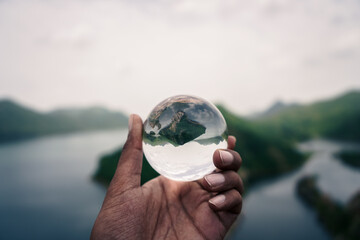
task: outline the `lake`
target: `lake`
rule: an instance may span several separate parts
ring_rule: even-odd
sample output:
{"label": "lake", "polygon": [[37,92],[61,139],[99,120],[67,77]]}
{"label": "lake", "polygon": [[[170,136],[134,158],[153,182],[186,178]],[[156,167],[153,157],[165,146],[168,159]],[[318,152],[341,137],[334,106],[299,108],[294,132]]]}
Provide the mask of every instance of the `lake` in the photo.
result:
{"label": "lake", "polygon": [[341,203],[346,203],[354,193],[360,189],[360,171],[354,169],[345,165],[333,155],[341,149],[360,150],[360,145],[340,143],[332,141],[320,140],[313,140],[299,145],[300,150],[306,152],[312,152],[312,154],[305,164],[299,169],[293,172],[274,179],[265,181],[251,188],[244,199],[244,205],[242,214],[236,226],[230,235],[228,239],[244,239],[248,240],[255,239],[290,239],[294,240],[299,239],[315,239],[320,240],[331,239],[331,237],[319,223],[314,212],[305,206],[296,195],[295,189],[296,183],[300,178],[306,175],[313,174],[317,175],[318,179],[317,183],[320,189],[328,194],[334,199]]}
{"label": "lake", "polygon": [[105,193],[105,188],[92,181],[91,176],[95,170],[100,156],[105,153],[111,152],[124,143],[127,130],[108,131],[60,135],[35,139],[14,143],[0,145],[0,239],[89,239],[91,229],[102,203]]}
{"label": "lake", "polygon": [[[126,136],[126,129],[125,130],[107,131],[61,135],[41,138],[14,143],[0,145],[0,239],[88,239],[94,221],[101,206],[105,193],[105,189],[90,179],[95,170],[100,156],[113,151],[124,143]],[[301,201],[296,197],[294,187],[297,180],[303,175],[314,173],[319,176],[318,183],[322,190],[328,193],[340,202],[346,202],[353,193],[359,188],[360,172],[342,164],[332,154],[342,148],[358,148],[358,146],[321,140],[306,142],[298,147],[304,151],[310,151],[314,152],[306,163],[298,170],[274,179],[265,181],[253,187],[245,197],[243,214],[229,236],[229,239],[330,239],[330,237],[317,221],[314,212],[303,205]]]}

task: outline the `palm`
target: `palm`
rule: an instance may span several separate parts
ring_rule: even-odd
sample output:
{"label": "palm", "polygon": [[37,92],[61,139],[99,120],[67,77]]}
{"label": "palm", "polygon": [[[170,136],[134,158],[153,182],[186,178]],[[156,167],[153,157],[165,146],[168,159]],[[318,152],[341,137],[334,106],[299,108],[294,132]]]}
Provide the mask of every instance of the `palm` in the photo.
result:
{"label": "palm", "polygon": [[214,212],[209,206],[208,200],[216,194],[207,191],[197,182],[179,182],[171,181],[161,176],[144,185],[141,190],[144,197],[144,201],[148,201],[157,204],[146,204],[148,215],[154,223],[147,226],[147,232],[151,234],[155,239],[173,238],[184,239],[196,239],[200,238],[211,239],[222,239],[233,222],[234,222],[238,214],[230,212]]}

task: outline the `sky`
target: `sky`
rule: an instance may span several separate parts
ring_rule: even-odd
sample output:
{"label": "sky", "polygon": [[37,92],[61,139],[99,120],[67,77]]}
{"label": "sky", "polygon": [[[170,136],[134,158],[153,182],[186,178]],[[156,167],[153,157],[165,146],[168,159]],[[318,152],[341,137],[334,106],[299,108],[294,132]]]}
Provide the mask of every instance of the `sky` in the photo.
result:
{"label": "sky", "polygon": [[265,109],[277,100],[306,103],[340,94],[351,89],[360,89],[360,0],[253,0],[249,1],[231,0],[0,0],[0,98],[11,98],[24,104],[43,111],[60,107],[102,105],[129,113],[138,113],[145,117],[157,103],[171,95],[188,94],[199,96],[216,103],[221,103],[239,114],[247,114]]}

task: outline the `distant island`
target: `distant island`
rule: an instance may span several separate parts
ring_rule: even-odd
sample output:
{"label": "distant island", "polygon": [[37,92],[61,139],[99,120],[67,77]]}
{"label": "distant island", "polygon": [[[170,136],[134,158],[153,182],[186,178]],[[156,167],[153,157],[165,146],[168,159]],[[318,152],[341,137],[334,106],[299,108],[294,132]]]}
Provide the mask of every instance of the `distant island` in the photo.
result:
{"label": "distant island", "polygon": [[296,191],[301,200],[316,211],[318,218],[328,231],[337,239],[360,239],[360,192],[356,193],[345,206],[341,205],[322,192],[320,190],[316,185],[316,176],[307,176],[299,180],[296,187]]}
{"label": "distant island", "polygon": [[127,126],[127,116],[119,112],[113,112],[101,107],[96,107],[72,109],[61,109],[45,113],[42,113],[27,107],[21,105],[11,100],[0,100],[0,143],[25,139],[48,135],[81,131],[98,130],[120,128]]}

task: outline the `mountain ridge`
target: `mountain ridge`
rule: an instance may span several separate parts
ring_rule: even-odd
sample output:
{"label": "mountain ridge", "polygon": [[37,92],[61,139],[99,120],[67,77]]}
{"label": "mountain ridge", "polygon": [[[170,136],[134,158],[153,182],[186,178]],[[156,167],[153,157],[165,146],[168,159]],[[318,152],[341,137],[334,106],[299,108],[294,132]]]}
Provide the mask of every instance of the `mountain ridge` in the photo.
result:
{"label": "mountain ridge", "polygon": [[80,131],[98,130],[114,128],[125,127],[127,123],[127,116],[120,112],[111,111],[102,107],[74,108],[65,108],[48,112],[40,112],[20,104],[10,99],[0,100],[0,143],[30,138],[47,135]]}
{"label": "mountain ridge", "polygon": [[286,109],[291,107],[301,105],[298,103],[287,103],[281,100],[276,100],[276,101],[263,111],[257,112],[246,117],[247,118],[251,120],[256,119],[272,116]]}
{"label": "mountain ridge", "polygon": [[276,134],[288,139],[290,141],[300,141],[315,138],[322,137],[339,140],[352,141],[360,141],[360,90],[354,90],[331,98],[318,101],[313,103],[288,107],[270,116],[254,119],[254,124],[259,131],[271,135]]}

